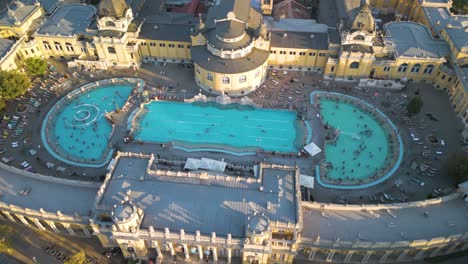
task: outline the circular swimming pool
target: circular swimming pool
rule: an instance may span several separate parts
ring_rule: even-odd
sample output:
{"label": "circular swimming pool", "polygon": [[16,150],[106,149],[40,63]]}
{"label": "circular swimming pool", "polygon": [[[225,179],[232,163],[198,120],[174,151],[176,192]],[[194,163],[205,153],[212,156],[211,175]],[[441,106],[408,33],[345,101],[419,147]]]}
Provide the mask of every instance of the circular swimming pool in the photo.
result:
{"label": "circular swimming pool", "polygon": [[313,105],[321,112],[320,119],[325,132],[324,159],[318,170],[317,180],[322,186],[341,189],[353,189],[369,187],[388,179],[398,168],[403,155],[403,147],[401,138],[396,127],[381,111],[369,104],[357,98],[342,94],[325,92],[315,92],[310,95]]}
{"label": "circular swimming pool", "polygon": [[55,158],[66,163],[78,166],[97,167],[105,166],[112,154],[112,147],[109,143],[113,130],[113,125],[107,120],[106,115],[122,108],[129,97],[133,89],[138,86],[142,86],[142,81],[138,79],[113,79],[111,80],[105,80],[94,83],[88,84],[77,89],[67,95],[54,105],[47,115],[42,125],[41,134],[42,140],[46,148]]}

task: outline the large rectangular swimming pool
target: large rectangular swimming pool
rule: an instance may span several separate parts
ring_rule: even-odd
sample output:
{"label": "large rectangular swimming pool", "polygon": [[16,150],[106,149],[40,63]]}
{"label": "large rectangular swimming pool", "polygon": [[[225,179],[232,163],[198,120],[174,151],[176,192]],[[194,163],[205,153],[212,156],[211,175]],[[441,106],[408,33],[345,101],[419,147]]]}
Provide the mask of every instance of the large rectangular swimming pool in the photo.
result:
{"label": "large rectangular swimming pool", "polygon": [[283,152],[297,152],[303,143],[303,136],[298,136],[298,129],[301,123],[297,118],[296,112],[284,110],[263,109],[234,104],[228,105],[221,105],[213,103],[189,103],[154,101],[145,105],[143,110],[135,116],[134,138],[145,142],[164,143],[173,142],[199,147],[221,148],[225,147],[242,151],[257,150]]}

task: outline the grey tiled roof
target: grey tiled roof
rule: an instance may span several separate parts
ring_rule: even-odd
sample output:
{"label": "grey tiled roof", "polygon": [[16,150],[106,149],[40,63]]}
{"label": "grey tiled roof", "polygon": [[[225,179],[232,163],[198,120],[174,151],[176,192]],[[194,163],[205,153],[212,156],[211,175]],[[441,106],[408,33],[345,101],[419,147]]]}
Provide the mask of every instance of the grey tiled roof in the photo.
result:
{"label": "grey tiled roof", "polygon": [[[287,48],[307,49],[328,50],[328,33],[316,33],[310,34],[312,33],[296,32],[278,32],[274,31],[276,32],[271,32],[271,47],[274,48],[278,47]],[[288,35],[285,38],[284,34]]]}
{"label": "grey tiled roof", "polygon": [[11,16],[8,12],[8,9],[5,9],[1,12],[0,17],[0,25],[8,26],[12,26],[16,22],[23,22],[34,10],[38,8],[37,6],[33,5],[27,5],[19,6],[15,4],[13,4],[9,6],[11,11],[13,11],[13,13]]}
{"label": "grey tiled roof", "polygon": [[[101,204],[108,208],[120,202],[128,190],[131,190],[131,200],[139,207],[143,209],[145,214],[142,225],[143,228],[153,227],[160,230],[166,227],[174,231],[183,229],[188,233],[194,233],[198,230],[203,234],[210,234],[215,231],[217,235],[224,236],[230,233],[234,237],[244,237],[245,225],[248,216],[256,212],[264,213],[270,220],[293,224],[297,224],[296,214],[295,181],[294,172],[276,169],[264,169],[263,182],[229,181],[220,176],[216,180],[167,176],[146,175],[147,159],[131,158],[120,158],[102,200]],[[145,175],[144,180],[138,178]],[[258,190],[263,185],[263,191]]]}
{"label": "grey tiled roof", "polygon": [[397,56],[408,57],[431,58],[436,59],[441,58],[450,54],[450,50],[448,44],[444,41],[433,39],[429,29],[424,25],[412,22],[392,22],[383,26],[387,34],[385,38],[385,45],[390,48],[395,50],[397,52]]}
{"label": "grey tiled roof", "polygon": [[8,53],[13,45],[14,45],[15,41],[10,40],[6,39],[0,38],[0,60]]}
{"label": "grey tiled roof", "polygon": [[57,8],[47,20],[43,24],[35,34],[42,35],[53,35],[72,36],[80,33],[84,33],[91,23],[97,10],[93,6],[76,4],[71,4],[69,5],[63,5]]}
{"label": "grey tiled roof", "polygon": [[[38,0],[40,3],[43,9],[48,13],[52,11],[59,4],[59,0]],[[36,1],[37,0],[20,0],[25,4],[34,5]]]}
{"label": "grey tiled roof", "polygon": [[191,38],[190,40],[191,28],[195,26],[191,24],[165,24],[148,22],[144,22],[141,28],[141,30],[138,38],[141,39],[159,40],[166,41],[171,41],[190,42]]}
{"label": "grey tiled roof", "polygon": [[251,53],[247,56],[243,58],[235,59],[224,59],[217,56],[213,55],[209,52],[205,46],[192,46],[191,51],[191,56],[193,60],[201,67],[209,71],[216,72],[222,72],[227,74],[231,74],[244,72],[252,70],[258,67],[264,63],[268,59],[269,55],[268,51],[261,50],[254,48]]}
{"label": "grey tiled roof", "polygon": [[447,28],[446,31],[451,40],[454,44],[457,49],[460,50],[463,48],[468,49],[468,32],[464,30],[466,30],[467,29],[457,27],[459,28]]}

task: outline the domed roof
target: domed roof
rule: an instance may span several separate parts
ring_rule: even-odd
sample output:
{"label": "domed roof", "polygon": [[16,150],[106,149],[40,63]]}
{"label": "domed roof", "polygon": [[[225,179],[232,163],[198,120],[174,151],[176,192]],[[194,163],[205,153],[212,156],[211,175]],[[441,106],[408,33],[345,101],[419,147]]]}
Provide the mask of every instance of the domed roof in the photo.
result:
{"label": "domed roof", "polygon": [[115,206],[114,209],[113,213],[114,217],[117,221],[124,221],[128,220],[133,217],[134,213],[134,208],[132,204],[128,202],[126,202]]}
{"label": "domed roof", "polygon": [[98,6],[98,11],[99,17],[114,17],[118,19],[124,17],[126,12],[129,7],[125,0],[101,0],[101,1]]}
{"label": "domed roof", "polygon": [[367,1],[368,0],[363,0],[365,1],[361,1],[361,4],[359,8],[353,10],[348,18],[347,28],[351,30],[355,30],[373,32],[375,29],[375,22]]}
{"label": "domed roof", "polygon": [[255,214],[255,215],[251,217],[248,223],[248,227],[251,232],[255,234],[261,234],[268,230],[269,226],[269,220],[262,214]]}
{"label": "domed roof", "polygon": [[233,20],[229,20],[225,21],[219,22],[216,25],[216,34],[220,37],[227,39],[231,39],[241,37],[245,32],[245,24],[241,22]]}

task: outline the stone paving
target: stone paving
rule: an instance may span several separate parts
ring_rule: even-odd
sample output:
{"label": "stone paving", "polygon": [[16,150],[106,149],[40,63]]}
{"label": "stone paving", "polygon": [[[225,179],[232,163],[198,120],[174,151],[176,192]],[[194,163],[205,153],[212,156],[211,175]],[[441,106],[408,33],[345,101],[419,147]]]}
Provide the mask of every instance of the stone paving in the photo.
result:
{"label": "stone paving", "polygon": [[[448,192],[454,189],[455,185],[442,171],[441,161],[460,146],[459,128],[461,124],[449,104],[448,96],[444,92],[437,90],[428,84],[411,84],[401,92],[393,92],[385,90],[358,90],[355,83],[339,83],[323,80],[321,74],[305,72],[285,72],[279,70],[274,74],[270,73],[265,85],[249,96],[256,103],[268,108],[293,109],[304,114],[306,120],[313,120],[317,112],[310,104],[309,93],[317,89],[340,92],[361,98],[378,107],[399,127],[405,146],[405,157],[401,167],[389,180],[376,186],[360,190],[346,191],[332,190],[316,185],[315,190],[307,190],[307,200],[312,199],[323,202],[358,203],[369,203],[392,202],[391,198],[382,200],[384,193],[394,197],[406,197],[405,200],[417,200],[426,199],[435,188]],[[55,78],[65,75],[70,76],[58,83],[69,82],[71,87],[58,87],[53,94],[37,88],[32,90],[36,96],[31,93],[22,99],[9,104],[4,114],[21,116],[21,120],[25,120],[24,116],[29,116],[22,135],[18,138],[7,137],[0,148],[5,150],[0,157],[17,157],[9,164],[18,167],[25,160],[32,166],[33,170],[46,175],[76,179],[99,181],[105,173],[105,168],[89,168],[77,167],[62,163],[54,159],[42,146],[40,136],[40,127],[46,113],[59,98],[80,85],[107,78],[118,77],[136,77],[145,79],[148,86],[154,88],[165,86],[167,89],[155,89],[159,93],[181,101],[185,98],[191,98],[202,91],[194,83],[192,68],[179,64],[171,64],[161,65],[143,64],[139,71],[123,70],[116,70],[92,72],[82,71],[75,72],[62,64],[52,61],[58,73]],[[184,160],[188,157],[199,158],[204,157],[218,159],[222,157],[229,163],[238,164],[253,164],[263,161],[292,165],[297,164],[303,174],[314,175],[314,168],[322,157],[292,157],[288,155],[259,153],[254,156],[236,157],[231,155],[208,152],[198,152],[188,153],[156,144],[142,143],[125,144],[122,139],[126,132],[126,119],[132,109],[118,116],[120,127],[112,138],[113,143],[119,150],[157,154],[161,158],[171,160]],[[425,103],[421,113],[404,121],[405,103],[416,91],[421,95]],[[417,170],[409,169],[414,160],[419,165],[422,161],[431,162],[431,168],[439,171],[432,177],[417,175]],[[28,112],[18,113],[16,107],[18,103],[28,104],[32,97],[43,100],[37,109],[28,105]],[[430,133],[445,141],[445,146],[431,144],[425,139]],[[315,125],[312,129],[312,142],[319,142],[322,129]],[[421,139],[417,143],[412,140],[407,130],[412,127]],[[425,184],[424,186],[412,181],[412,176],[418,176]],[[431,112],[439,121],[431,121],[425,113]],[[45,164],[49,161],[56,164],[55,169],[48,169]],[[11,148],[11,142],[18,142],[19,147]],[[30,148],[38,152],[34,156],[29,153]],[[435,154],[435,150],[444,150],[442,155]],[[57,171],[57,166],[65,168],[65,172]],[[422,152],[429,153],[426,158],[421,157]],[[404,102],[398,107],[398,102]],[[318,122],[309,122],[313,125]],[[402,93],[408,97],[403,98]]]}

